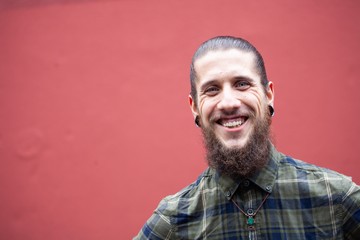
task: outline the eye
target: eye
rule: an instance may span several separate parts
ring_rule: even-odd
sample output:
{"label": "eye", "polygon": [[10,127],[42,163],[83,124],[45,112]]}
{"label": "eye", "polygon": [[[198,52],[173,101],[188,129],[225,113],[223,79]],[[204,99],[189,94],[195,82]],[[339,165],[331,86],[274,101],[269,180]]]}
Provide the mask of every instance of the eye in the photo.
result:
{"label": "eye", "polygon": [[209,87],[205,89],[204,93],[207,95],[212,96],[216,95],[219,91],[219,88],[215,86],[209,86]]}
{"label": "eye", "polygon": [[236,86],[234,87],[240,90],[244,90],[248,89],[251,85],[248,81],[242,81],[244,80],[236,82],[234,86]]}

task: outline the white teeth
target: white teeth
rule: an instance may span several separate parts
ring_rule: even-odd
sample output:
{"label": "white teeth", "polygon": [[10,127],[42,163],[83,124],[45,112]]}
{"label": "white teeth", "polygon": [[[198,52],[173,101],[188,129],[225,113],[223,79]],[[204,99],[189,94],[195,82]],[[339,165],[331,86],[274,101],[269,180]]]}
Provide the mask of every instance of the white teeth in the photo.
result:
{"label": "white teeth", "polygon": [[235,121],[231,122],[228,122],[223,124],[223,126],[231,128],[239,126],[242,124],[242,121]]}

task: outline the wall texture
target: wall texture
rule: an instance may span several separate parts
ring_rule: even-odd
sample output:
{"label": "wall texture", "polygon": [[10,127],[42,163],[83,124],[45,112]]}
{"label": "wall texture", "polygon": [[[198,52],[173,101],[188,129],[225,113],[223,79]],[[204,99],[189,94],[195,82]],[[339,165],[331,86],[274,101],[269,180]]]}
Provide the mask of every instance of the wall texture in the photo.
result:
{"label": "wall texture", "polygon": [[359,1],[353,0],[286,1],[190,0],[181,1],[163,0],[154,1],[142,0],[135,1],[117,0],[110,1],[2,0],[0,4],[0,238],[6,240],[68,240],[129,239],[136,234],[162,197],[177,191],[194,180],[206,166],[204,159],[200,131],[194,127],[187,99],[189,91],[188,75],[191,55],[201,42],[214,35],[232,35],[241,36],[253,42],[263,54],[270,78],[275,84],[275,101],[276,113],[273,124],[273,135],[278,149],[297,158],[350,175],[360,184],[358,149],[360,97],[358,92],[360,61]]}

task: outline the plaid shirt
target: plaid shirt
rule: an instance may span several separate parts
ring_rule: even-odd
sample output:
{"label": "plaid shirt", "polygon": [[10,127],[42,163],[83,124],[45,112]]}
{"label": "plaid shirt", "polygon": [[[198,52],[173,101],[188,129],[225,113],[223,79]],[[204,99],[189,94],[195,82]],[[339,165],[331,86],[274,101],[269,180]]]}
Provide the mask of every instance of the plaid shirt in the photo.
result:
{"label": "plaid shirt", "polygon": [[[280,240],[284,239],[293,240],[313,239],[330,240],[347,239],[360,240],[360,187],[354,184],[351,179],[338,173],[296,160],[280,153],[273,148],[268,165],[252,178],[241,181],[236,181],[221,175],[209,167],[195,182],[176,194],[165,198],[161,201],[158,207],[139,233],[134,239],[229,239],[273,239]],[[240,207],[242,211],[250,213],[260,209],[255,216],[255,228],[249,229],[247,223],[247,218],[234,203]],[[269,192],[269,196],[261,207],[262,201]]]}

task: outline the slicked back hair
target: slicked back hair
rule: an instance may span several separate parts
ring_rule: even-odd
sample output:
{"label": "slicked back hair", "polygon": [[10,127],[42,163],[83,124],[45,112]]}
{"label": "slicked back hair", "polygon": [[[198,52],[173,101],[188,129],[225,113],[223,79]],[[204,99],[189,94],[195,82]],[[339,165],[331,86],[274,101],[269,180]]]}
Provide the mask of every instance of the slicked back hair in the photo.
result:
{"label": "slicked back hair", "polygon": [[263,86],[265,92],[268,82],[265,67],[263,59],[261,55],[253,45],[244,39],[231,36],[219,36],[210,39],[201,44],[199,48],[198,48],[193,56],[190,68],[190,77],[191,91],[190,93],[196,106],[197,104],[197,92],[196,87],[197,75],[194,64],[195,64],[196,60],[200,58],[210,51],[222,50],[235,49],[246,52],[252,52],[255,57],[255,65],[257,72],[260,76],[261,83]]}

